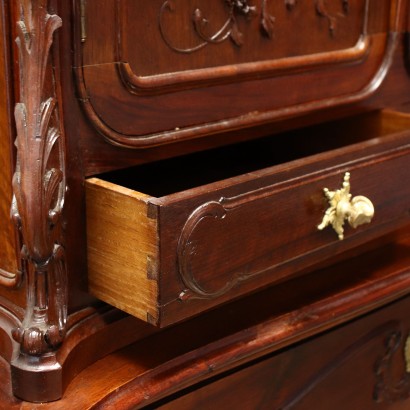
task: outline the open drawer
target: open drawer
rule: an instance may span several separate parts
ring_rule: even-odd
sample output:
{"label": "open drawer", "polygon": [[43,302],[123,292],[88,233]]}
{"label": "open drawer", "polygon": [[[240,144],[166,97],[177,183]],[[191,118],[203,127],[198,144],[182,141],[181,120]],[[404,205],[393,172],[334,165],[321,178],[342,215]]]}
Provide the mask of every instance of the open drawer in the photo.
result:
{"label": "open drawer", "polygon": [[[116,172],[86,181],[89,289],[93,295],[137,317],[159,326],[169,325],[227,301],[296,275],[339,254],[407,224],[410,220],[410,116],[392,112],[376,112],[361,116],[247,143]],[[369,197],[376,212],[371,222],[354,228],[344,223],[344,240],[329,226],[322,230],[317,229],[330,205],[324,193],[325,186],[332,191],[341,189],[345,172],[350,172],[351,195]],[[295,289],[296,296],[304,289]]]}

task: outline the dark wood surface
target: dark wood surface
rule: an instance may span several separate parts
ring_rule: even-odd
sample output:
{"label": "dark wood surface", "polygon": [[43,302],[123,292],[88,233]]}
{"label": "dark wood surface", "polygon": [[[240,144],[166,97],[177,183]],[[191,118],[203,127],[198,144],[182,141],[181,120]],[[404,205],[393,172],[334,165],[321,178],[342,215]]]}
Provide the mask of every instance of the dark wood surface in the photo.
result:
{"label": "dark wood surface", "polygon": [[[92,263],[91,288],[100,298],[145,320],[147,316],[160,326],[169,325],[237,297],[296,275],[302,270],[409,223],[408,205],[410,201],[410,193],[402,181],[406,179],[410,157],[410,139],[407,130],[410,124],[410,116],[387,114],[366,116],[306,129],[299,135],[290,133],[260,142],[208,153],[204,155],[143,168],[134,168],[107,176],[110,181],[160,198],[147,198],[148,211],[135,206],[135,212],[127,210],[128,219],[121,217],[126,208],[126,193],[119,206],[107,200],[107,187],[102,195],[90,194],[89,227],[91,260],[105,261],[106,244],[110,243],[120,257],[113,266],[106,262],[109,272],[100,264]],[[327,207],[322,188],[336,189],[341,186],[345,171],[351,172],[352,195],[364,195],[372,200],[376,210],[376,216],[372,222],[355,230],[347,226],[345,238],[342,242],[330,227],[324,233],[317,228]],[[119,278],[111,272],[127,270],[125,248],[132,253],[134,248],[140,249],[151,239],[143,226],[152,224],[157,220],[157,243],[147,249],[145,258],[150,260],[145,269],[145,277],[158,283],[159,291],[144,297],[134,289],[135,283],[144,286],[131,272]],[[105,218],[118,213],[114,223],[137,234],[126,238],[127,247],[115,240],[120,234],[120,229],[105,227],[111,221]],[[139,300],[143,303],[148,296],[155,298],[151,304],[159,311],[154,316],[151,309],[136,313],[140,309]],[[363,140],[367,141],[332,150],[330,146]],[[182,175],[192,167],[193,177],[183,179]],[[286,152],[283,141],[290,141],[294,148]],[[236,172],[244,174],[226,180],[225,175]],[[273,163],[280,162],[276,166],[260,169],[254,168]],[[146,182],[138,180],[137,175],[146,176]],[[190,183],[205,184],[190,188]],[[129,303],[135,294],[135,305]],[[89,188],[97,189],[90,180]],[[140,218],[145,211],[146,221]],[[326,152],[308,156],[322,150]],[[383,181],[377,177],[383,173]],[[104,213],[105,219],[97,219]]]}
{"label": "dark wood surface", "polygon": [[[85,109],[93,125],[109,140],[116,144],[139,147],[148,147],[202,136],[293,115],[364,99],[370,95],[387,71],[380,67],[391,64],[396,40],[385,32],[399,32],[402,22],[394,16],[401,16],[405,2],[349,0],[343,10],[343,1],[328,7],[320,3],[298,4],[292,10],[283,2],[275,7],[272,2],[256,2],[256,18],[248,18],[234,5],[231,10],[225,2],[216,2],[210,6],[201,1],[187,2],[177,5],[172,2],[158,0],[147,5],[123,0],[116,5],[94,1],[87,2],[85,9],[86,38],[80,43],[78,32],[76,37],[81,59],[76,65],[83,66],[78,76]],[[219,26],[223,26],[223,20],[228,23],[226,40],[194,52],[182,52],[186,47],[172,44],[194,44],[199,42],[197,32],[203,30],[202,39]],[[266,24],[260,29],[260,20],[267,22],[275,15],[271,38],[265,34]],[[200,14],[199,20],[206,19],[208,23],[206,28],[199,23],[196,27],[190,20],[195,13]],[[136,29],[134,25],[135,16],[144,15],[145,23]],[[331,18],[331,22],[321,14],[320,7],[324,7]],[[235,41],[239,31],[244,35],[240,45]],[[287,93],[277,93],[278,89],[287,89]],[[101,17],[94,20],[97,8]],[[140,41],[141,46],[135,45],[135,38]],[[329,31],[329,24],[335,26],[333,31]],[[207,98],[203,99],[204,89],[205,85]],[[236,98],[239,94],[248,98]]]}
{"label": "dark wood surface", "polygon": [[[278,115],[269,119],[263,110],[256,111],[255,107],[249,106],[245,113],[238,118],[238,124],[233,124],[229,132],[210,126],[208,121],[204,126],[195,126],[190,135],[181,139],[172,137],[172,142],[169,146],[139,150],[126,150],[103,141],[100,135],[91,124],[78,102],[78,98],[88,105],[90,95],[77,89],[70,67],[79,67],[81,81],[81,53],[89,53],[104,64],[87,65],[91,69],[101,70],[108,69],[109,64],[105,64],[113,59],[113,46],[107,42],[99,41],[98,27],[103,27],[108,37],[114,41],[117,37],[113,34],[115,13],[111,12],[114,5],[110,2],[86,2],[91,12],[86,11],[87,27],[87,40],[81,44],[80,2],[79,0],[74,14],[70,4],[63,2],[58,3],[58,13],[66,23],[60,30],[59,39],[62,49],[69,49],[74,41],[77,53],[73,56],[69,53],[61,53],[61,59],[63,91],[63,104],[67,112],[76,119],[75,123],[67,118],[65,126],[69,133],[82,136],[75,144],[79,149],[78,164],[84,166],[85,175],[95,174],[109,169],[126,167],[130,165],[169,157],[278,132],[286,128],[300,127],[307,124],[347,115],[360,111],[404,104],[409,99],[398,84],[408,84],[408,77],[403,63],[403,39],[399,33],[395,51],[391,56],[391,65],[383,66],[383,73],[387,74],[386,81],[377,86],[377,90],[368,90],[370,94],[361,101],[347,99],[342,105],[332,109],[329,104],[317,107],[314,97],[306,111],[289,109],[281,110],[283,95],[277,92],[278,86],[266,97],[266,104],[272,104],[272,99],[279,98]],[[213,115],[222,113],[233,104],[244,100],[251,101],[263,91],[265,87],[261,86],[254,92],[250,93],[251,98],[236,98],[247,93],[239,77],[238,82],[225,85],[229,91],[221,96],[221,103],[228,108],[215,109],[215,104],[208,110],[200,110],[199,115]],[[171,121],[192,111],[195,102],[190,98],[185,98],[189,103],[189,110],[181,105],[181,93],[175,93],[173,100],[168,104],[156,103],[150,108],[155,109],[175,110]],[[381,22],[385,21],[391,7],[395,10],[396,3],[382,0],[374,6],[374,24],[382,31],[388,27]],[[124,89],[124,94],[134,98],[132,102],[119,110],[119,99],[110,112],[110,116],[117,112],[119,118],[135,108],[147,109],[147,105],[134,103],[140,97],[134,96]],[[397,25],[398,33],[402,32],[408,4],[404,1],[396,4],[402,9]],[[317,87],[318,83],[312,80],[288,95],[299,94],[302,89],[310,92],[327,86]],[[200,102],[212,98],[213,93],[212,88],[204,87],[199,92],[207,94],[207,98],[200,98]],[[127,126],[131,120],[139,121],[140,115],[131,114],[126,120],[121,121],[121,126]],[[293,76],[281,86],[288,91],[294,83]],[[98,92],[115,91],[110,85],[104,86],[100,83]],[[133,132],[140,132],[146,121],[133,128]],[[104,76],[94,75],[90,79],[97,82],[104,79]],[[161,124],[162,115],[154,115],[156,124]],[[94,18],[93,6],[99,8],[98,18]],[[343,88],[342,79],[338,79],[332,82]],[[188,132],[175,123],[173,127],[180,127],[175,132]],[[390,17],[391,24],[395,24],[395,12]],[[223,55],[218,47],[214,47],[216,55]],[[107,96],[102,98],[108,105],[110,101]],[[96,46],[92,46],[93,35],[95,35]],[[236,47],[229,41],[225,47]],[[100,60],[101,53],[109,56]],[[102,121],[100,117],[92,117],[97,121]],[[350,80],[356,76],[345,76]],[[185,140],[187,138],[195,138],[191,141]],[[164,135],[173,135],[167,131]],[[254,19],[254,25],[259,19]],[[147,113],[149,118],[153,113]],[[258,114],[263,116],[258,120]]]}
{"label": "dark wood surface", "polygon": [[12,87],[12,81],[9,56],[10,53],[8,17],[6,5],[2,5],[0,9],[0,34],[1,38],[0,45],[0,222],[0,264],[0,282],[7,287],[15,287],[20,281],[18,272],[19,268],[16,257],[18,253],[17,248],[17,237],[12,222],[9,218],[12,192],[10,183],[13,170],[12,149],[13,131],[13,125],[10,101],[12,97],[11,91]]}
{"label": "dark wood surface", "polygon": [[[358,322],[351,320],[407,295],[410,280],[409,263],[409,238],[407,234],[403,236],[386,238],[390,243],[351,259],[285,285],[276,286],[180,325],[156,333],[109,355],[91,365],[77,376],[69,386],[62,400],[46,405],[21,402],[11,398],[7,369],[2,366],[1,400],[11,409],[64,409],[74,406],[78,408],[125,409],[140,408],[156,402],[179,392],[186,395],[186,387],[196,405],[207,406],[200,389],[204,381],[211,381],[211,394],[215,379],[224,387],[261,366],[272,375],[261,385],[265,386],[271,380],[283,400],[298,399],[300,391],[307,393],[312,379],[319,390],[334,380],[323,376],[342,375],[348,387],[347,391],[334,386],[335,393],[351,394],[347,401],[355,399],[355,384],[350,385],[346,380],[358,374],[366,381],[366,386],[375,386],[377,378],[373,367],[363,367],[363,363],[376,365],[386,350],[385,340],[391,330],[401,329],[405,338],[408,327],[407,313],[408,300],[383,309]],[[263,372],[253,382],[249,380],[240,397],[246,396],[247,409],[257,408],[257,401],[263,398],[260,391]],[[87,360],[92,351],[102,349],[101,340],[94,339],[89,347],[81,352],[77,360]],[[344,323],[342,329],[293,348],[294,344]],[[374,330],[369,352],[360,348],[369,346],[366,339],[357,351],[362,360],[357,362],[355,346],[360,343]],[[363,389],[359,398],[367,403],[373,403],[372,391]],[[224,389],[218,399],[230,402],[236,395]],[[272,374],[272,366],[280,361],[282,373]],[[402,376],[403,356],[399,351],[396,359]],[[141,321],[128,322],[129,328],[141,328]],[[106,342],[117,332],[113,329],[105,337]],[[315,343],[321,348],[308,356]],[[298,359],[307,361],[301,372]],[[344,360],[346,350],[355,357]],[[264,394],[275,393],[270,388]],[[399,323],[390,328],[392,321]],[[391,408],[383,402],[383,408]],[[199,387],[198,396],[194,393]]]}
{"label": "dark wood surface", "polygon": [[354,408],[370,410],[383,409],[407,409],[410,405],[410,377],[406,370],[403,353],[410,326],[406,312],[409,304],[408,298],[371,315],[318,337],[312,338],[290,349],[283,349],[277,353],[269,356],[203,384],[195,389],[189,389],[152,407],[165,410],[209,409],[212,402],[212,407],[219,408],[297,410],[321,410]]}
{"label": "dark wood surface", "polygon": [[[309,342],[298,351],[297,343],[345,323],[340,349],[347,350],[363,337],[355,334],[353,319],[381,308],[369,322],[369,332],[390,317],[402,320],[408,301],[383,311],[383,307],[409,293],[408,132],[395,134],[396,130],[367,142],[361,138],[340,143],[361,142],[354,150],[331,151],[290,164],[284,150],[294,151],[297,142],[283,136],[288,131],[381,109],[409,112],[408,0],[346,1],[282,2],[280,12],[274,1],[255,1],[256,15],[237,2],[221,0],[213,11],[203,0],[185,1],[174,13],[163,0],[152,0],[155,8],[165,4],[163,19],[152,24],[152,9],[137,13],[142,1],[74,0],[23,0],[2,2],[0,33],[0,268],[4,270],[0,300],[0,408],[139,408],[166,399],[161,405],[172,406],[172,400],[201,402],[201,390],[215,395],[219,388],[224,402],[228,399],[225,389],[232,383],[252,377],[311,350]],[[160,220],[164,246],[160,280],[167,284],[160,295],[166,325],[183,319],[182,323],[160,330],[93,299],[87,290],[85,177],[162,160],[266,136],[277,138],[278,169],[265,172],[257,151],[251,174],[228,181],[213,180],[212,193],[192,185],[187,191],[167,195]],[[314,174],[319,173],[329,189],[338,187],[352,160],[360,175],[352,187],[358,194],[373,195],[380,206],[380,219],[348,238],[342,246],[330,231],[292,240],[292,235],[306,231],[303,220],[293,234],[286,231],[285,221],[298,226],[297,221],[283,213],[295,206],[290,188],[286,196],[274,191],[280,207],[278,229],[289,245],[272,244],[289,262],[281,275],[292,279],[263,290],[272,280],[262,280],[205,307],[215,309],[202,314],[201,300],[182,302],[177,298],[186,287],[178,272],[178,242],[183,225],[195,209],[221,194],[228,197],[284,183],[293,188],[291,180],[309,175],[318,195],[323,187]],[[198,28],[186,27],[189,33],[172,28],[173,17],[185,22],[182,10],[192,25],[191,5],[222,22],[227,15],[230,32],[226,40],[203,48],[203,53],[181,53],[163,42],[154,50],[160,30],[174,40],[197,39]],[[232,265],[244,265],[241,248],[215,242],[221,254],[213,255],[204,242],[194,265],[202,271],[199,280],[210,289],[219,289]],[[298,397],[310,376],[297,373],[285,387],[288,397]],[[240,238],[244,231],[258,235],[240,217],[227,231]],[[328,363],[338,363],[339,354],[306,364],[321,375]],[[330,240],[317,258],[294,258],[324,241]],[[14,189],[14,228],[8,218],[12,194],[11,178],[18,156]],[[307,20],[300,33],[282,24],[285,18]],[[264,225],[267,203],[246,212]],[[9,289],[20,281],[14,275],[19,267],[28,268],[20,290]],[[359,355],[361,364],[374,359],[383,348]],[[356,374],[350,361],[333,375]],[[318,346],[334,346],[339,337],[319,338]],[[257,237],[255,255],[263,258],[264,238]],[[26,400],[42,402],[63,398],[51,404],[33,404],[13,398],[13,392]],[[198,175],[186,167],[180,180],[195,180]],[[218,271],[224,279],[215,284],[206,271]],[[359,24],[365,16],[368,3],[369,26],[365,33]],[[312,33],[314,41],[299,40],[294,34]],[[361,32],[363,49],[350,50]],[[304,211],[315,226],[320,222],[307,207]],[[142,61],[144,68],[139,72],[140,60],[159,55],[160,61]],[[366,392],[348,391],[360,403]],[[327,204],[314,198],[314,208],[324,210]],[[212,150],[205,169],[213,173]],[[340,138],[331,130],[320,138]],[[359,127],[366,135],[374,126]],[[209,20],[208,28],[212,31],[217,20]],[[252,293],[227,305],[228,300]],[[211,233],[198,233],[200,241]],[[160,175],[168,186],[169,175]],[[291,45],[279,41],[284,35]],[[136,15],[140,24],[130,24]],[[143,179],[137,171],[132,178]],[[15,40],[20,35],[20,51]],[[13,146],[16,135],[18,154]]]}

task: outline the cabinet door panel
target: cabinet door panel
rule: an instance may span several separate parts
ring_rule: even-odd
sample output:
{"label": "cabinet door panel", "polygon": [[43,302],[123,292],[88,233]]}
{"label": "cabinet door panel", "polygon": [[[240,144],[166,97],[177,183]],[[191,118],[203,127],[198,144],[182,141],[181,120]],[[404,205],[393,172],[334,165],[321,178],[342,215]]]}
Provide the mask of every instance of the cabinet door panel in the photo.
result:
{"label": "cabinet door panel", "polygon": [[105,138],[117,145],[144,148],[195,138],[313,111],[322,108],[360,101],[371,95],[382,82],[392,64],[401,26],[399,15],[404,3],[390,0],[354,0],[295,2],[287,0],[277,2],[266,0],[251,2],[188,0],[181,1],[169,0],[122,0],[115,2],[89,0],[85,2],[78,1],[77,14],[78,31],[76,39],[77,49],[76,73],[82,102],[90,120]]}

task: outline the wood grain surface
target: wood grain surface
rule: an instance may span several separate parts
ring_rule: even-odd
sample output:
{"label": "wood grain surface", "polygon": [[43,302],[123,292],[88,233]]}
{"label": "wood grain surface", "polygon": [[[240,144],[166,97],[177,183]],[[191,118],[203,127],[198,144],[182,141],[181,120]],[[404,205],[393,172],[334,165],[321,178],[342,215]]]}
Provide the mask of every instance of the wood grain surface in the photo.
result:
{"label": "wood grain surface", "polygon": [[[321,16],[320,4],[293,4],[292,10],[282,3],[274,8],[272,2],[258,2],[254,9],[260,18],[244,18],[237,6],[230,7],[218,2],[212,7],[203,2],[186,2],[173,7],[173,2],[158,0],[151,2],[149,6],[123,0],[116,5],[89,0],[85,7],[84,21],[87,28],[87,38],[81,42],[81,29],[76,34],[76,65],[77,82],[84,108],[90,122],[106,139],[117,145],[142,148],[211,136],[216,133],[309,113],[317,110],[365,100],[373,94],[383,81],[393,62],[394,52],[398,43],[398,36],[387,34],[400,32],[403,24],[404,2],[380,0],[373,2],[350,0],[343,11],[343,3],[334,4]],[[203,40],[218,26],[223,27],[224,17],[228,23],[225,31],[196,52],[181,51]],[[259,21],[270,21],[273,15],[276,19],[272,29],[272,38],[266,34],[267,26]],[[206,31],[198,37],[195,33],[201,25],[200,21],[209,23]],[[147,23],[135,28],[133,23],[142,13]],[[236,42],[238,31],[244,37],[240,44]],[[100,18],[94,20],[97,8]],[[286,93],[277,93],[281,89],[287,89]],[[191,16],[200,13],[198,20]],[[328,31],[334,23],[335,31]]]}
{"label": "wood grain surface", "polygon": [[150,217],[148,204],[149,196],[97,179],[90,179],[87,183],[87,226],[88,248],[88,275],[90,292],[95,296],[148,322],[157,323],[159,314],[157,305],[158,295],[157,271],[159,246],[158,241],[158,221],[155,214]]}
{"label": "wood grain surface", "polygon": [[[408,205],[410,198],[410,191],[402,182],[409,172],[410,154],[409,116],[388,111],[301,131],[299,140],[294,134],[282,136],[284,140],[293,140],[294,148],[277,152],[278,140],[273,138],[262,143],[209,153],[191,163],[180,158],[169,165],[130,169],[106,177],[116,183],[95,179],[88,180],[87,187],[90,288],[95,296],[146,321],[139,310],[150,297],[150,306],[157,311],[155,323],[161,326],[172,324],[265,286],[286,280],[334,256],[409,223]],[[354,229],[346,226],[346,238],[341,242],[331,227],[322,233],[317,228],[327,207],[322,188],[335,189],[342,186],[343,174],[348,171],[352,172],[352,194],[370,197],[376,209],[376,216],[370,224]],[[261,167],[266,156],[275,164],[275,155],[280,162],[275,166],[254,170],[255,165]],[[226,179],[225,169],[230,175],[235,169],[243,174]],[[149,197],[139,193],[141,187],[147,189],[146,193],[157,197]],[[152,292],[153,280],[157,283],[158,291]],[[152,213],[158,218],[153,226]],[[220,167],[216,158],[222,158]],[[186,175],[191,166],[193,173]],[[148,292],[143,298],[140,292]]]}
{"label": "wood grain surface", "polygon": [[10,92],[12,81],[10,75],[8,62],[6,59],[9,53],[9,46],[7,28],[7,18],[3,13],[3,4],[0,9],[0,34],[1,38],[0,45],[0,244],[0,268],[11,273],[15,273],[17,269],[15,242],[15,233],[13,225],[10,218],[10,213],[12,194],[11,184],[13,168],[12,156],[13,126],[13,116],[12,99]]}
{"label": "wood grain surface", "polygon": [[[352,359],[340,365],[340,352],[348,351],[366,336],[353,320],[379,309],[362,327],[371,332],[387,319],[400,322],[408,332],[408,301],[398,301],[409,293],[409,262],[408,153],[403,154],[409,137],[407,116],[393,114],[365,125],[354,116],[387,108],[409,111],[408,0],[281,1],[215,1],[215,9],[204,0],[151,0],[154,6],[166,5],[164,20],[152,19],[153,8],[141,0],[90,0],[84,1],[46,0],[49,15],[59,14],[63,23],[53,39],[54,51],[48,74],[55,74],[55,81],[50,81],[65,115],[60,117],[66,137],[67,197],[64,222],[69,303],[66,338],[55,356],[62,383],[44,372],[37,355],[22,369],[34,382],[19,384],[34,394],[67,388],[62,400],[49,404],[24,402],[13,398],[9,362],[15,351],[9,337],[24,316],[25,296],[14,290],[0,289],[0,409],[126,409],[189,406],[200,409],[210,405],[202,396],[213,397],[212,403],[257,404],[263,384],[268,408],[323,397],[335,383],[362,377],[384,386],[377,360],[389,356],[388,337],[375,337],[378,348],[358,354],[359,371]],[[0,268],[5,260],[13,261],[14,232],[7,233],[9,206],[3,203],[11,191],[9,183],[13,169],[13,108],[20,84],[15,40],[17,20],[30,20],[30,6],[40,2],[33,0],[1,2],[0,91]],[[339,188],[344,171],[354,162],[360,176],[352,178],[354,195],[376,195],[376,223],[346,234],[347,244],[340,244],[332,231],[315,232],[325,208],[322,187]],[[236,30],[220,43],[204,48],[202,55],[194,53],[187,59],[151,34],[163,29],[170,40],[197,40],[189,13],[187,31],[176,28],[186,17],[172,13],[172,4],[189,11],[192,4],[206,14],[210,31],[228,15],[228,23],[237,22]],[[222,233],[215,227],[222,221],[211,218],[191,236],[180,236],[186,223],[202,205],[222,198],[245,199],[242,206],[223,219]],[[230,293],[214,299],[186,297],[187,283],[218,291],[232,270],[246,266],[274,268],[265,274],[237,284]],[[151,191],[137,188],[145,177],[140,169],[131,171],[128,183],[99,181],[87,202],[91,216],[86,220],[86,177],[143,164],[151,169]],[[269,136],[276,141],[271,150],[241,151],[254,164],[242,173],[242,159],[208,150]],[[329,129],[316,139],[310,134],[298,139],[282,133],[290,130],[305,133],[308,126],[337,120],[356,123],[340,145],[340,129]],[[91,286],[99,296],[125,310],[137,307],[135,315],[151,323],[173,324],[162,330],[98,301],[87,292],[87,222],[91,247]],[[279,208],[275,241],[271,240],[272,227],[267,224],[272,206],[257,195],[273,193]],[[369,388],[358,392],[356,383],[347,389],[345,399],[362,409],[369,399]],[[401,410],[408,404],[400,399],[389,405],[388,389],[377,389],[378,408]],[[177,178],[166,172],[155,174],[157,162],[172,158],[181,164]],[[298,219],[286,214],[299,194],[311,193],[307,186],[316,190],[299,208]],[[191,283],[180,275],[180,262],[186,254],[195,271]],[[367,34],[359,27],[365,3],[371,7]],[[330,354],[314,359],[309,337]],[[262,235],[246,244],[243,237],[255,235],[251,221],[259,220]],[[281,30],[284,17],[309,23]],[[183,164],[196,165],[196,152],[208,158],[201,170]],[[246,15],[245,5],[258,6],[257,16]],[[273,71],[265,71],[271,50],[274,54]],[[238,383],[245,388],[233,398],[230,389]],[[402,361],[398,360],[393,368],[400,382]],[[270,395],[271,379],[282,401]],[[185,237],[188,253],[177,251]],[[311,386],[321,389],[310,396],[304,394]],[[360,32],[371,41],[355,42]],[[361,145],[352,150],[342,147],[355,142]],[[146,81],[155,87],[137,88]],[[337,327],[347,325],[340,338]],[[86,33],[81,30],[81,16],[86,24]],[[330,30],[335,12],[337,26]],[[354,21],[351,33],[345,24]],[[279,20],[271,27],[273,14]],[[37,293],[45,304],[50,300]],[[297,36],[307,34],[299,44]],[[287,232],[289,223],[297,229]],[[291,156],[301,148],[301,156]],[[345,405],[342,399],[334,407]]]}
{"label": "wood grain surface", "polygon": [[[197,409],[208,408],[209,402],[202,392],[203,382],[210,380],[209,397],[229,403],[235,403],[237,396],[251,404],[243,410],[254,410],[253,404],[267,396],[271,403],[297,398],[300,391],[309,393],[310,379],[319,390],[313,390],[313,396],[305,395],[307,400],[317,398],[316,394],[334,378],[321,376],[343,375],[345,382],[359,372],[369,387],[376,384],[375,364],[387,352],[385,343],[388,333],[377,333],[372,340],[371,350],[362,352],[360,364],[369,360],[373,367],[355,366],[356,360],[338,361],[341,352],[387,322],[396,321],[406,330],[409,325],[407,317],[408,299],[389,307],[385,305],[406,295],[410,284],[409,259],[409,235],[404,232],[404,236],[394,236],[379,243],[375,249],[306,277],[264,291],[207,313],[185,323],[153,334],[92,364],[75,378],[60,401],[47,404],[23,403],[10,397],[10,385],[6,365],[1,366],[0,398],[9,410],[26,409],[44,409],[57,410],[70,408],[93,409],[117,409],[158,408],[157,401],[168,397],[171,403],[165,407],[178,409],[179,401],[172,407],[172,401],[188,394],[187,399],[181,398],[181,405]],[[335,395],[346,393],[346,401],[372,403],[369,388],[356,395],[355,384],[348,384],[348,390],[333,385]],[[305,343],[300,342],[346,322],[341,330],[325,334]],[[374,408],[391,409],[407,409],[399,400],[394,407],[384,401]],[[247,381],[236,395],[232,393],[232,383],[243,378]],[[349,321],[379,308],[384,309],[357,322]],[[261,365],[271,375],[262,382],[264,372],[254,379]],[[98,339],[89,345],[92,351],[99,348]],[[338,402],[334,405],[344,409],[346,402]],[[402,357],[398,352],[396,360],[402,366]],[[316,348],[316,344],[324,349],[323,356]],[[260,387],[267,387],[262,398]],[[334,372],[326,372],[329,363]],[[115,338],[117,333],[111,333],[111,338]],[[104,341],[109,343],[109,333]],[[211,388],[215,381],[218,387]]]}

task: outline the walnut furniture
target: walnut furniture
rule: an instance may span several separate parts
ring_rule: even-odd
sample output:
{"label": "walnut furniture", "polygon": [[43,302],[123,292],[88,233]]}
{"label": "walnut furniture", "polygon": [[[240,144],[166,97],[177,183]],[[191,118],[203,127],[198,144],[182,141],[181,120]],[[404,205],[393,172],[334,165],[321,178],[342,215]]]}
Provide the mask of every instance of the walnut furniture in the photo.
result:
{"label": "walnut furniture", "polygon": [[150,0],[5,0],[0,7],[0,381],[0,402],[8,409],[118,408],[203,409],[212,407],[254,409],[346,409],[406,409],[410,402],[410,323],[408,318],[410,275],[410,115],[409,2],[405,0]]}

